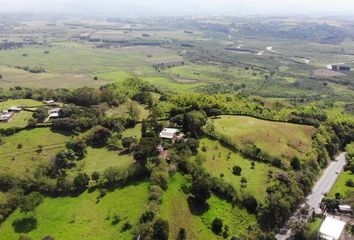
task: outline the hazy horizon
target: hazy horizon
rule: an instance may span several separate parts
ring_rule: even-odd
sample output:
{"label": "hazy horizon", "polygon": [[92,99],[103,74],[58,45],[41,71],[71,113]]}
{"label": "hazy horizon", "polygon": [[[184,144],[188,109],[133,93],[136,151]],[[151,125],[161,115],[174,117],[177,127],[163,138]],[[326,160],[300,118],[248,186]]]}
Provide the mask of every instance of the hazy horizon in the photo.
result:
{"label": "hazy horizon", "polygon": [[101,14],[127,16],[161,16],[174,15],[178,16],[189,15],[208,15],[212,14],[235,15],[267,15],[272,14],[276,15],[291,14],[314,15],[354,15],[354,2],[350,0],[338,0],[335,2],[327,0],[271,0],[267,1],[257,0],[242,1],[238,0],[193,0],[193,2],[186,0],[131,0],[127,1],[115,0],[103,0],[99,1],[91,0],[0,0],[1,7],[0,12],[52,13],[66,13],[71,14],[75,13],[82,14]]}

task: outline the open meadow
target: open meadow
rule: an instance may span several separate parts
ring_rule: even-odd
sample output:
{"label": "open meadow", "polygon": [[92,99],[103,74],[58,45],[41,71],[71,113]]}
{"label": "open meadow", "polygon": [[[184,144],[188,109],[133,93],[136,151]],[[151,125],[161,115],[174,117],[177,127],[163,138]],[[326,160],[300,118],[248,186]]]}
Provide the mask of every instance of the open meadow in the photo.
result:
{"label": "open meadow", "polygon": [[91,147],[87,149],[87,154],[85,158],[81,160],[77,163],[77,170],[85,172],[90,175],[95,171],[102,173],[105,170],[110,167],[117,167],[123,169],[128,169],[135,162],[132,156],[128,154],[120,155],[118,151],[113,151],[115,150],[110,151],[105,148],[91,148]]}
{"label": "open meadow", "polygon": [[38,166],[48,166],[52,159],[58,151],[65,148],[65,143],[71,138],[69,136],[54,132],[48,128],[35,128],[37,129],[24,130],[11,136],[2,138],[2,143],[0,146],[0,155],[1,159],[0,168],[1,173],[19,177],[26,175],[30,176],[34,174]]}
{"label": "open meadow", "polygon": [[243,237],[248,236],[247,229],[249,226],[251,230],[256,224],[255,216],[250,214],[244,209],[242,209],[237,206],[233,206],[228,202],[216,196],[212,196],[208,201],[208,209],[204,211],[199,210],[190,203],[186,194],[184,194],[181,188],[186,182],[185,178],[180,174],[176,174],[171,179],[169,183],[168,189],[164,195],[160,213],[161,217],[168,220],[170,225],[170,239],[175,239],[181,227],[186,229],[188,239],[194,239],[198,240],[209,239],[223,239],[223,237],[214,234],[211,230],[211,224],[214,218],[219,217],[223,221],[225,225],[229,226],[229,232],[230,236],[234,236]]}
{"label": "open meadow", "polygon": [[[90,193],[86,192],[76,197],[69,197],[45,198],[44,202],[35,210],[36,220],[29,214],[26,215],[16,210],[0,228],[0,240],[18,239],[21,234],[25,234],[34,239],[41,239],[46,236],[50,235],[58,239],[72,240],[83,239],[91,240],[106,239],[120,239],[129,240],[133,237],[131,229],[124,229],[123,226],[127,223],[134,225],[138,222],[138,218],[143,211],[148,198],[148,183],[144,182],[139,182],[107,193],[99,202],[97,198],[99,194],[97,190]],[[119,219],[118,223],[115,219]]]}
{"label": "open meadow", "polygon": [[[255,196],[259,202],[264,202],[266,198],[266,191],[267,187],[271,186],[273,174],[280,170],[264,163],[251,161],[250,159],[247,159],[238,153],[224,147],[216,140],[212,140],[205,138],[203,138],[200,143],[199,153],[199,157],[206,160],[203,165],[210,174],[216,177],[219,177],[231,184],[237,189],[241,195],[249,194]],[[233,174],[233,167],[239,166],[242,170],[239,176]],[[245,178],[248,183],[242,183],[240,178]]]}
{"label": "open meadow", "polygon": [[218,119],[210,120],[214,122],[216,134],[229,139],[240,149],[244,148],[248,144],[253,144],[262,150],[273,156],[280,158],[284,157],[289,158],[296,156],[300,157],[306,155],[311,149],[312,142],[311,138],[315,131],[315,128],[311,126],[299,125],[295,124],[274,122],[243,116],[222,116]]}

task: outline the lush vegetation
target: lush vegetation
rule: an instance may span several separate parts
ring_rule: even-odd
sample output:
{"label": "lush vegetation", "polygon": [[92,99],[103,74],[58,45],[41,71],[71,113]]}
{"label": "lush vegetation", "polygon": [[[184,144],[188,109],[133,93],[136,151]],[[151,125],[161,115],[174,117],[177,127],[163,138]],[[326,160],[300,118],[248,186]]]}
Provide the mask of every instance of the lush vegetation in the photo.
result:
{"label": "lush vegetation", "polygon": [[[333,73],[320,69],[331,62],[343,62],[351,66],[354,60],[352,55],[353,41],[343,41],[343,26],[334,20],[335,27],[312,23],[301,24],[292,19],[285,19],[289,30],[282,32],[285,23],[277,18],[275,30],[267,21],[242,21],[236,26],[232,18],[214,18],[209,21],[179,18],[174,20],[158,19],[131,20],[129,31],[116,30],[127,23],[122,19],[59,21],[55,24],[47,24],[44,35],[37,22],[8,20],[4,26],[4,34],[0,38],[0,111],[16,105],[24,108],[9,121],[0,123],[0,239],[133,239],[252,239],[272,240],[297,207],[305,200],[318,176],[339,151],[347,151],[347,164],[334,187],[325,200],[326,204],[353,203],[352,181],[354,148],[353,73],[349,71]],[[316,217],[308,224],[294,223],[296,239],[312,239],[320,222]],[[166,127],[177,128],[183,133],[170,140],[161,138],[159,134]],[[17,28],[19,23],[26,33],[26,38],[11,30]],[[53,108],[60,108],[57,117],[48,117]],[[321,45],[316,42],[337,43],[339,46]],[[55,105],[43,104],[43,100],[55,100]],[[314,34],[304,34],[309,29],[314,29]],[[278,37],[269,39],[269,33]]]}

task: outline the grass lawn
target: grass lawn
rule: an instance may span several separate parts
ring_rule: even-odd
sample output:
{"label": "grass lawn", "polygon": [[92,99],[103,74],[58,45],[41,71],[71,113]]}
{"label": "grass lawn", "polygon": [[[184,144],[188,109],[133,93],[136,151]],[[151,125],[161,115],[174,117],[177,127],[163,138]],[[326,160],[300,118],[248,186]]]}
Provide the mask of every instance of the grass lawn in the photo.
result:
{"label": "grass lawn", "polygon": [[0,66],[0,73],[4,76],[0,81],[2,87],[7,88],[16,86],[29,87],[36,87],[59,88],[76,88],[84,86],[94,87],[98,87],[107,83],[112,82],[109,80],[100,79],[96,82],[93,75],[80,73],[55,73],[51,72],[39,73],[32,73],[25,71],[21,69],[17,69],[13,67],[4,66]]}
{"label": "grass lawn", "polygon": [[[159,62],[181,61],[182,57],[178,56],[174,51],[159,47],[151,46],[142,46],[107,49],[94,48],[90,45],[68,42],[62,42],[58,43],[52,43],[50,47],[27,47],[19,49],[14,49],[0,52],[0,72],[3,76],[2,83],[2,87],[12,87],[18,85],[32,87],[40,87],[57,88],[61,87],[72,88],[83,86],[87,86],[98,87],[114,80],[126,77],[130,75],[122,72],[128,72],[132,69],[143,67],[151,67],[154,63]],[[46,72],[36,74],[14,68],[17,66],[37,68],[42,67]],[[99,79],[98,82],[92,79],[98,75]],[[50,53],[45,54],[46,50]]]}
{"label": "grass lawn", "polygon": [[119,155],[117,151],[110,151],[105,148],[93,148],[89,147],[87,150],[87,154],[85,158],[78,162],[78,169],[83,171],[90,175],[95,171],[102,172],[109,167],[115,166],[117,167],[126,169],[134,163],[134,158],[130,155]]}
{"label": "grass lawn", "polygon": [[211,230],[211,222],[217,217],[222,219],[224,223],[229,226],[230,237],[233,236],[243,237],[247,236],[247,227],[256,225],[256,216],[248,214],[246,210],[237,207],[233,207],[230,203],[215,196],[213,196],[208,200],[209,208],[207,211],[200,213],[192,213],[188,203],[188,196],[183,193],[181,186],[186,183],[186,179],[180,174],[175,174],[170,180],[168,189],[163,196],[163,203],[160,212],[161,217],[169,221],[170,231],[170,238],[175,240],[180,228],[185,228],[187,232],[187,239],[203,240],[206,239],[223,239],[222,237],[214,234]]}
{"label": "grass lawn", "polygon": [[[48,128],[35,128],[37,129],[25,130],[11,136],[6,137],[2,137],[3,144],[0,147],[0,156],[1,160],[0,165],[0,172],[9,173],[16,175],[20,175],[33,173],[38,165],[43,164],[47,165],[51,159],[57,152],[65,147],[65,142],[71,138],[62,134],[53,132]],[[43,147],[41,152],[37,152],[39,144]]]}
{"label": "grass lawn", "polygon": [[248,143],[256,144],[255,145],[271,155],[279,158],[297,156],[303,156],[311,150],[312,141],[311,138],[315,131],[315,127],[286,123],[282,123],[256,119],[256,118],[241,116],[221,116],[219,119],[213,120],[215,125],[215,130],[217,134],[228,138],[237,146],[241,148]]}
{"label": "grass lawn", "polygon": [[168,220],[170,229],[170,239],[176,239],[178,233],[180,228],[185,228],[187,232],[187,239],[203,240],[206,239],[218,239],[207,226],[203,222],[200,216],[192,214],[188,205],[187,199],[187,195],[182,192],[181,187],[187,181],[183,176],[179,174],[175,174],[170,180],[167,191],[163,194],[163,203],[161,207],[160,214],[162,218]]}
{"label": "grass lawn", "polygon": [[[20,66],[43,67],[47,72],[54,73],[61,73],[90,74],[115,71],[119,69],[123,69],[142,66],[152,66],[155,62],[178,61],[182,58],[170,50],[158,47],[150,46],[138,47],[128,47],[112,49],[105,49],[95,48],[90,45],[68,42],[52,43],[50,47],[29,47],[18,49],[14,49],[0,52],[0,65]],[[50,51],[46,55],[44,51]],[[153,57],[146,57],[151,54]],[[28,54],[25,56],[22,54]]]}
{"label": "grass lawn", "polygon": [[197,87],[205,85],[204,83],[179,83],[177,82],[164,77],[142,77],[140,78],[148,82],[156,87],[161,90],[175,92],[190,92],[194,90]]}
{"label": "grass lawn", "polygon": [[316,218],[312,220],[308,223],[310,228],[310,232],[313,233],[318,232],[322,223],[322,219],[320,218]]}
{"label": "grass lawn", "polygon": [[149,114],[149,112],[146,108],[146,107],[140,104],[135,101],[127,101],[120,105],[118,106],[120,107],[110,108],[107,112],[107,116],[112,117],[129,117],[129,108],[133,107],[138,110],[139,114],[139,119],[137,120],[141,121],[144,119],[148,118]]}
{"label": "grass lawn", "polygon": [[31,106],[40,106],[44,104],[42,102],[31,99],[10,99],[12,100],[8,100],[1,102],[0,103],[0,110],[6,110],[11,107],[14,106],[22,107]]}
{"label": "grass lawn", "polygon": [[[96,199],[98,195],[97,191],[90,193],[86,192],[77,197],[69,197],[47,198],[44,201],[36,210],[37,223],[32,226],[26,220],[26,216],[17,210],[3,223],[0,229],[0,240],[18,239],[22,231],[33,239],[41,239],[45,236],[50,235],[56,239],[71,240],[83,239],[91,240],[123,239],[129,240],[133,237],[131,229],[122,233],[122,226],[127,222],[136,225],[140,216],[141,215],[148,200],[148,183],[144,182],[128,186],[108,193],[97,203]],[[121,220],[117,225],[112,225],[112,215],[118,214]]]}
{"label": "grass lawn", "polygon": [[142,138],[141,137],[141,132],[142,124],[138,123],[140,124],[136,124],[134,128],[129,128],[125,130],[122,134],[122,137],[125,138],[130,137],[134,137],[138,139]]}
{"label": "grass lawn", "polygon": [[98,74],[98,78],[100,79],[113,80],[115,82],[122,82],[127,79],[133,77],[128,72],[124,71],[112,71],[114,72],[110,72],[102,73]]}
{"label": "grass lawn", "polygon": [[[232,151],[222,146],[218,141],[204,138],[200,142],[199,154],[206,159],[204,166],[209,173],[216,177],[220,177],[223,173],[223,179],[227,182],[232,184],[241,194],[248,193],[256,197],[258,201],[263,202],[266,196],[266,189],[270,184],[271,179],[268,178],[269,171],[276,173],[277,169],[265,163],[255,162],[255,166],[253,170],[251,165],[252,161],[245,158],[239,154]],[[235,176],[232,172],[232,168],[239,165],[242,169],[241,176]],[[243,188],[241,186],[241,177],[245,177],[247,180],[247,186]],[[205,153],[200,149],[207,149]]]}
{"label": "grass lawn", "polygon": [[22,111],[21,113],[17,113],[7,122],[0,122],[0,128],[21,127],[19,128],[25,127],[28,125],[28,121],[32,116],[33,113],[32,112]]}
{"label": "grass lawn", "polygon": [[257,225],[256,216],[248,213],[247,210],[238,207],[234,207],[228,202],[213,195],[208,201],[209,206],[209,210],[203,214],[202,219],[207,226],[211,228],[212,221],[216,218],[220,218],[223,222],[224,226],[227,225],[229,228],[229,237],[236,236],[240,238],[240,239],[244,239],[250,235],[248,228],[251,229]]}
{"label": "grass lawn", "polygon": [[[31,118],[33,113],[32,112],[24,111],[19,112],[21,113],[17,113],[7,122],[0,122],[0,128],[20,127],[24,127],[27,126],[28,120],[29,119]],[[23,107],[40,106],[44,104],[42,102],[30,99],[13,99],[15,100],[10,99],[12,100],[8,100],[1,102],[0,103],[0,111],[6,110],[11,107],[15,106]]]}
{"label": "grass lawn", "polygon": [[336,193],[340,193],[344,202],[348,199],[346,198],[352,198],[354,195],[354,187],[349,187],[345,185],[346,181],[350,179],[354,180],[354,175],[349,171],[344,171],[339,177],[329,193],[328,194],[329,197],[334,198]]}

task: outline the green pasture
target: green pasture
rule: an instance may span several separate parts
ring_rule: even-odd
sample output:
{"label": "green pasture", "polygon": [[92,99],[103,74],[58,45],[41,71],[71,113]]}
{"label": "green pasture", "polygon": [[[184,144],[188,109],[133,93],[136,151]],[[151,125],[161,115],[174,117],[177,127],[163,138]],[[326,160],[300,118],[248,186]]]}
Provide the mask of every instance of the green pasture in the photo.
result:
{"label": "green pasture", "polygon": [[311,138],[315,131],[315,128],[311,126],[300,125],[288,123],[284,123],[262,120],[250,117],[240,116],[222,116],[218,119],[214,120],[215,130],[216,134],[230,139],[237,147],[242,149],[247,144],[254,144],[258,147],[272,156],[283,158],[289,158],[295,156],[303,156],[311,150],[312,141]]}
{"label": "green pasture", "polygon": [[[132,239],[133,235],[132,230],[123,231],[123,225],[128,222],[134,227],[138,222],[138,220],[143,211],[148,199],[148,182],[143,182],[128,186],[108,193],[98,202],[97,199],[99,193],[96,191],[90,193],[86,192],[77,197],[68,197],[46,198],[42,204],[35,210],[36,222],[30,219],[31,214],[24,215],[17,210],[0,226],[0,239],[5,240],[14,239],[18,239],[22,232],[32,239],[41,239],[46,236],[50,235],[56,239],[75,240],[79,239],[92,240],[122,239],[127,240]],[[113,215],[119,215],[120,221],[116,224],[112,223]]]}

